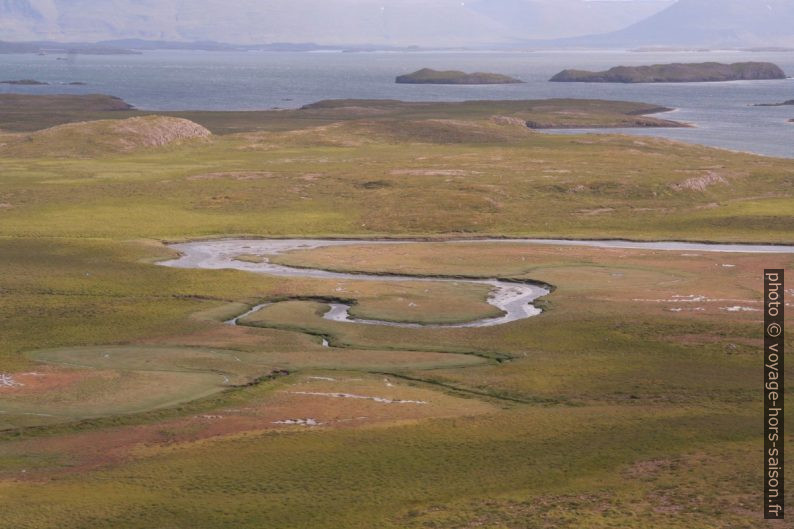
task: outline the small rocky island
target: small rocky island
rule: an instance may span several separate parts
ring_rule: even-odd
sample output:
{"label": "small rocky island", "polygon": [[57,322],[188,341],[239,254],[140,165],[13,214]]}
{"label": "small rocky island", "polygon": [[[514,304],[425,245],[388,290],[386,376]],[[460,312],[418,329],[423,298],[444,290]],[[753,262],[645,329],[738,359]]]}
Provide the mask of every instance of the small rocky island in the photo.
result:
{"label": "small rocky island", "polygon": [[[51,84],[51,83],[30,79],[24,79],[20,80],[8,80],[0,81],[0,84],[14,85],[27,86],[47,86]],[[59,82],[54,84],[73,86],[84,86],[88,84],[80,81],[74,81],[72,82]]]}
{"label": "small rocky island", "polygon": [[467,73],[460,71],[441,71],[425,68],[412,73],[396,77],[396,83],[403,84],[438,84],[461,85],[513,84],[524,82],[520,80],[509,76],[500,74],[479,72],[471,73]]}
{"label": "small rocky island", "polygon": [[789,106],[794,106],[794,99],[790,100],[788,100],[781,103],[762,103],[754,105],[754,106],[761,107],[768,107]]}
{"label": "small rocky island", "polygon": [[606,71],[596,72],[581,70],[564,70],[551,78],[551,82],[589,82],[612,83],[672,83],[695,82],[719,82],[741,80],[760,80],[785,79],[786,75],[781,68],[772,63],[760,62],[748,62],[729,64],[710,62],[706,63],[680,63],[633,67],[619,66]]}
{"label": "small rocky island", "polygon": [[21,80],[10,80],[0,81],[0,84],[17,85],[33,86],[44,85],[48,85],[49,83],[39,81],[30,79],[23,79]]}

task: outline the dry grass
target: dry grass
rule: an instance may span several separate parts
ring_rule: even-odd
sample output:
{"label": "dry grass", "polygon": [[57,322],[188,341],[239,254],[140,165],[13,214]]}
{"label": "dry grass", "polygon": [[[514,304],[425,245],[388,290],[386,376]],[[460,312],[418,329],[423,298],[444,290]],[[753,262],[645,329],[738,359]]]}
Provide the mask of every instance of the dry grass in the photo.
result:
{"label": "dry grass", "polygon": [[199,139],[208,139],[212,133],[202,126],[185,119],[152,115],[154,116],[136,117],[120,120],[104,120],[63,124],[39,131],[7,138],[0,151],[0,156],[23,157],[91,157],[153,149]]}

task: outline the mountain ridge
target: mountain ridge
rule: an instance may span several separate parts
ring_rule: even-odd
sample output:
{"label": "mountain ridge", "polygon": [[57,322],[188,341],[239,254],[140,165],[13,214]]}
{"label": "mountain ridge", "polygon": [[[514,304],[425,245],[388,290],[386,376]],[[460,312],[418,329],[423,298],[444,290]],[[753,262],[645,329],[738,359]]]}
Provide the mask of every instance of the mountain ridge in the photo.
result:
{"label": "mountain ridge", "polygon": [[397,0],[387,3],[376,0],[115,0],[0,0],[0,39],[14,41],[49,40],[95,42],[106,40],[135,39],[181,42],[210,41],[243,44],[314,42],[321,44],[355,44],[453,46],[515,42],[529,38],[563,37],[618,29],[648,16],[669,5],[673,0],[616,1],[612,0]]}
{"label": "mountain ridge", "polygon": [[775,46],[787,47],[794,46],[794,0],[718,0],[679,0],[674,4],[647,18],[620,30],[567,39],[559,39],[533,43],[542,47],[626,48],[664,46],[728,48]]}

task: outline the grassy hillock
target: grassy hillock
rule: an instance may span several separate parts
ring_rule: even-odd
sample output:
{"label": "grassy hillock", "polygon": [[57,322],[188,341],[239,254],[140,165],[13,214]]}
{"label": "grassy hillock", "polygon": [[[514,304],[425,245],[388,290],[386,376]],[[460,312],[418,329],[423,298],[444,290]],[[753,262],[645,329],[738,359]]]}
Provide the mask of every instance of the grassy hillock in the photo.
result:
{"label": "grassy hillock", "polygon": [[758,80],[785,79],[786,75],[781,68],[772,63],[750,62],[727,64],[709,62],[707,63],[680,63],[633,67],[619,66],[606,71],[598,72],[579,70],[564,70],[551,78],[551,82],[591,82],[614,83],[668,83],[691,82],[716,82],[742,80]]}
{"label": "grassy hillock", "polygon": [[522,83],[523,81],[512,77],[500,74],[480,72],[468,73],[461,71],[441,71],[425,68],[409,74],[401,75],[396,78],[396,83],[401,84],[440,84],[463,85],[504,84],[513,84]]}
{"label": "grassy hillock", "polygon": [[5,143],[0,146],[0,155],[30,157],[41,156],[74,157],[85,157],[132,152],[137,150],[156,148],[211,136],[211,132],[202,126],[182,118],[151,115],[120,120],[103,120],[63,124],[31,133],[5,137]]}

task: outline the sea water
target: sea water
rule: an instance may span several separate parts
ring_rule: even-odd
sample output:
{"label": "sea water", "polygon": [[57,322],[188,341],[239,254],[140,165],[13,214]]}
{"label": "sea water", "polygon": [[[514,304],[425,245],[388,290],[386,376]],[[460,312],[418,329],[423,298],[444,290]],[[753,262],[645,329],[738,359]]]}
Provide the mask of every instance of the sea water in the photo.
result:
{"label": "sea water", "polygon": [[[52,83],[46,86],[0,85],[0,91],[41,94],[64,93],[102,93],[118,96],[139,108],[149,110],[236,110],[294,108],[323,99],[353,98],[446,101],[485,99],[589,98],[645,102],[677,109],[660,117],[689,122],[696,127],[689,129],[620,130],[627,133],[660,136],[701,144],[768,155],[794,157],[794,111],[794,106],[754,107],[755,103],[776,103],[794,98],[794,80],[742,81],[721,83],[647,84],[554,83],[547,80],[560,70],[571,68],[599,70],[621,65],[716,61],[720,62],[769,61],[780,65],[789,76],[794,75],[794,52],[751,52],[729,51],[691,52],[572,51],[478,52],[244,52],[148,51],[140,55],[69,56],[22,54],[0,55],[0,80],[31,79]],[[394,77],[423,67],[495,72],[521,78],[526,84],[473,86],[395,84]],[[69,82],[84,82],[85,86],[70,86]]]}

